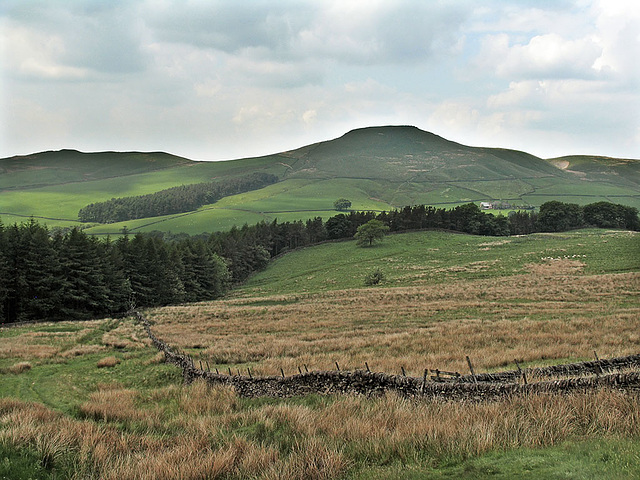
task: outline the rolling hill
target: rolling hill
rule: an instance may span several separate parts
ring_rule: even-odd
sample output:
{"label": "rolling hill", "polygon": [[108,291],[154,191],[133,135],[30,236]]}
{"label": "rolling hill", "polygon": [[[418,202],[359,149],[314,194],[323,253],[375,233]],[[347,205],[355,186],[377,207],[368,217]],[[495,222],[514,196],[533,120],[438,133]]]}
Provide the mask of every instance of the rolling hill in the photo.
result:
{"label": "rolling hill", "polygon": [[536,206],[553,199],[582,204],[605,200],[640,208],[640,160],[577,156],[545,160],[521,151],[466,146],[410,126],[386,126],[355,129],[338,138],[267,156],[219,162],[198,162],[165,153],[115,152],[88,153],[66,150],[0,159],[0,216],[5,224],[33,216],[53,227],[79,225],[78,212],[84,206],[118,197],[148,194],[179,185],[223,180],[256,172],[276,174],[281,181],[265,188],[225,198],[192,212],[105,225],[83,224],[89,234],[118,233],[125,226],[131,231],[160,230],[196,234],[205,231],[225,230],[233,226],[277,218],[281,221],[332,216],[335,198],[348,197],[356,210],[384,210],[415,204],[454,206],[462,203],[499,200],[517,205],[530,204]]}

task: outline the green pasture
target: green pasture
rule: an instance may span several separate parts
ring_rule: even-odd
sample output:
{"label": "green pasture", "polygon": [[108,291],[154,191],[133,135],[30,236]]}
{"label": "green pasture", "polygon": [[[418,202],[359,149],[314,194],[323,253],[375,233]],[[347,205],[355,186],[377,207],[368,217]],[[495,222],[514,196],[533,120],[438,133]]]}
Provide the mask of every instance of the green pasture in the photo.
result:
{"label": "green pasture", "polygon": [[385,277],[384,287],[445,283],[458,279],[502,277],[526,272],[526,264],[542,262],[544,258],[573,258],[586,264],[585,273],[610,273],[640,270],[640,235],[636,232],[612,231],[592,229],[556,234],[538,234],[514,237],[485,237],[434,231],[389,235],[381,243],[367,248],[357,247],[354,241],[330,243],[291,252],[275,260],[266,271],[255,274],[236,294],[244,296],[307,293],[363,287],[365,275],[380,268]]}
{"label": "green pasture", "polygon": [[365,469],[351,478],[355,480],[393,480],[401,478],[408,480],[442,480],[449,479],[472,480],[509,480],[514,479],[527,480],[560,479],[583,480],[607,479],[616,480],[636,480],[640,461],[640,442],[610,438],[598,440],[567,442],[557,446],[537,449],[522,448],[501,452],[494,452],[476,457],[464,459],[451,459],[446,465],[436,468],[431,466],[418,464],[411,466],[399,463],[388,466],[379,466]]}
{"label": "green pasture", "polygon": [[[104,334],[116,328],[122,323],[118,320],[106,319],[101,321],[48,323],[0,329],[0,342],[4,339],[21,335],[29,337],[50,334],[41,342],[47,346],[60,348],[59,353],[50,358],[37,355],[26,360],[22,352],[13,357],[10,352],[4,352],[0,360],[0,397],[12,397],[42,403],[52,408],[72,415],[78,406],[87,399],[89,394],[97,389],[98,384],[118,383],[133,388],[153,388],[175,382],[180,380],[180,372],[168,365],[162,364],[149,365],[156,352],[151,349],[105,347],[102,340]],[[109,356],[115,356],[122,362],[111,368],[98,368],[97,364],[100,359]],[[8,370],[13,364],[28,360],[32,368],[19,374],[10,374]],[[73,354],[73,349],[92,346],[104,348],[98,353]],[[70,341],[67,334],[80,334]]]}
{"label": "green pasture", "polygon": [[522,198],[522,196],[535,191],[535,187],[531,184],[524,180],[494,180],[496,181],[472,182],[455,182],[455,185],[472,190],[479,191],[488,198],[497,200],[518,199]]}

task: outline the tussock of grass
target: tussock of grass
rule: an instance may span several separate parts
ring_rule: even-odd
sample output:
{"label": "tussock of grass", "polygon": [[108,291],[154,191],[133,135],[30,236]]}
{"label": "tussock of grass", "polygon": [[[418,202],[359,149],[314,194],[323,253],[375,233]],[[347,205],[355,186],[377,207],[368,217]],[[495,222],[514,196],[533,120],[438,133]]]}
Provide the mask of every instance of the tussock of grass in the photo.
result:
{"label": "tussock of grass", "polygon": [[147,365],[154,365],[161,364],[165,362],[165,356],[163,352],[159,352],[156,354],[151,358],[144,363]]}
{"label": "tussock of grass", "polygon": [[93,345],[77,345],[61,353],[61,356],[65,358],[71,358],[86,355],[91,355],[104,352],[107,350],[105,346],[92,344]]}
{"label": "tussock of grass", "polygon": [[147,347],[150,343],[141,327],[130,322],[122,322],[117,328],[105,332],[102,336],[101,343],[108,347],[120,349],[138,349]]}
{"label": "tussock of grass", "polygon": [[31,363],[27,362],[19,362],[15,364],[8,368],[8,372],[14,374],[18,374],[22,373],[31,369],[32,367]]}
{"label": "tussock of grass", "polygon": [[100,368],[108,368],[113,367],[119,364],[121,362],[120,361],[117,357],[113,356],[108,356],[110,357],[105,357],[101,359],[97,362],[97,367]]}

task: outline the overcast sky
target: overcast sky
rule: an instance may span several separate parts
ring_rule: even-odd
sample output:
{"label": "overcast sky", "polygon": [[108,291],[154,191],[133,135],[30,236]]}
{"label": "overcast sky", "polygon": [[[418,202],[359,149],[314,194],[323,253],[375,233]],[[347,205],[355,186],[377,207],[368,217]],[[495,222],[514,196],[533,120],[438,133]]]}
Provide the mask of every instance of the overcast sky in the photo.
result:
{"label": "overcast sky", "polygon": [[354,128],[390,124],[413,125],[466,145],[515,148],[543,157],[584,154],[640,158],[640,3],[636,0],[405,0],[267,1],[161,0],[2,0],[0,7],[1,70],[0,157],[66,148],[88,151],[165,151],[197,160],[218,160],[270,154],[337,137]]}

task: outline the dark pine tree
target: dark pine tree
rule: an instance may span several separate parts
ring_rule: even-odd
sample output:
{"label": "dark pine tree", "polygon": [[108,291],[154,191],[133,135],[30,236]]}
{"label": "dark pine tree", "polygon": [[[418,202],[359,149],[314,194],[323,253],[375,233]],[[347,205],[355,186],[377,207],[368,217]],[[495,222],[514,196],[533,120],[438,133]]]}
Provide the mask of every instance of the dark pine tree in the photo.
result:
{"label": "dark pine tree", "polygon": [[7,245],[4,227],[0,219],[0,323],[5,323],[7,320],[5,313],[6,309],[6,303],[8,298],[9,274],[9,268],[8,259],[6,254],[7,250]]}
{"label": "dark pine tree", "polygon": [[73,318],[88,318],[101,315],[109,311],[109,290],[106,283],[104,268],[105,261],[103,250],[98,239],[90,238],[75,227],[61,240],[59,253],[61,270],[64,279],[62,310],[66,316]]}
{"label": "dark pine tree", "polygon": [[62,294],[64,286],[64,278],[61,273],[58,253],[54,247],[47,228],[40,225],[32,218],[30,221],[19,226],[15,225],[7,231],[7,253],[9,272],[9,277],[7,299],[9,321],[24,321],[60,318],[60,312],[62,304]]}

